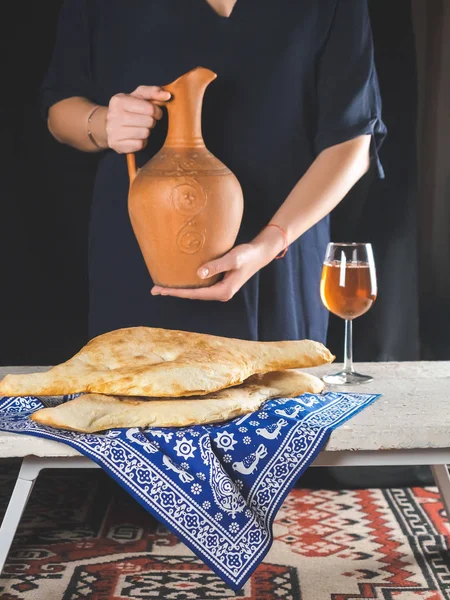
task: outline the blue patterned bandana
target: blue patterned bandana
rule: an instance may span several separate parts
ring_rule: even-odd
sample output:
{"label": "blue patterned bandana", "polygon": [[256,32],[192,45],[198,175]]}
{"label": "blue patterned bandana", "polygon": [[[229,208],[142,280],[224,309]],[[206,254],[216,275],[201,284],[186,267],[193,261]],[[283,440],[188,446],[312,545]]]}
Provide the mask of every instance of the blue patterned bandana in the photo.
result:
{"label": "blue patterned bandana", "polygon": [[377,399],[379,395],[364,395],[340,393],[327,393],[320,395],[307,394],[295,399],[270,400],[259,411],[222,425],[200,426],[185,428],[114,429],[101,434],[83,434],[46,427],[30,420],[28,415],[45,406],[35,397],[0,399],[0,430],[33,435],[66,443],[99,465],[157,519],[179,536],[182,541],[234,590],[240,589],[268,552],[272,543],[272,526],[276,513],[297,479],[315,459],[333,430]]}

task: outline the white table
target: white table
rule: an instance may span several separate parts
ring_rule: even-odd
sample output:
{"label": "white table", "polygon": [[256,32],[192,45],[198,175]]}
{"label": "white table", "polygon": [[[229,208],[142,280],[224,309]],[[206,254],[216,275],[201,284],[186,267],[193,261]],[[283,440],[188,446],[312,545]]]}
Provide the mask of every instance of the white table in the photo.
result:
{"label": "white table", "polygon": [[[340,390],[382,394],[381,398],[334,432],[325,448],[312,466],[385,466],[430,465],[448,515],[450,514],[450,479],[447,466],[450,462],[450,362],[375,363],[357,364],[358,371],[373,375],[375,381],[363,386],[334,388]],[[0,529],[0,573],[3,567],[21,517],[39,472],[47,468],[98,468],[96,464],[79,454],[76,450],[58,442],[34,437],[0,432],[0,458],[23,458],[16,484]],[[0,367],[0,379],[7,373],[29,372],[47,369],[45,367]],[[335,365],[308,370],[320,376],[339,369],[340,365]]]}

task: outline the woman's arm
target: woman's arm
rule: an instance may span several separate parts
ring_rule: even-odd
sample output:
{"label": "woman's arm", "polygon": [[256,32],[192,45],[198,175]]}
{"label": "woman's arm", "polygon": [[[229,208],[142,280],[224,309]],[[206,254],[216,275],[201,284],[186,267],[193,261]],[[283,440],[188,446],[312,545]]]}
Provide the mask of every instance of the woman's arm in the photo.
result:
{"label": "woman's arm", "polygon": [[[286,231],[290,244],[329,213],[340,202],[359,179],[368,171],[370,164],[369,150],[371,139],[370,135],[363,135],[354,139],[326,149],[318,156],[304,176],[299,181],[271,221]],[[168,295],[193,299],[228,301],[254,274],[269,263],[283,250],[285,243],[284,236],[278,229],[271,227],[263,230],[251,243],[237,246],[223,257],[203,266],[199,272],[200,277],[207,278],[219,273],[226,273],[223,280],[211,287],[192,290],[167,289],[155,286],[151,292],[155,295]]]}
{"label": "woman's arm", "polygon": [[280,226],[287,233],[289,245],[333,210],[362,176],[369,170],[370,164],[369,152],[371,138],[368,134],[335,146],[328,148],[321,153],[313,163],[310,168],[297,184],[274,216],[271,222]]}
{"label": "woman's arm", "polygon": [[[106,131],[106,115],[108,111],[108,107],[102,106],[93,114],[91,122],[88,125],[88,118],[97,105],[85,98],[81,97],[71,97],[63,100],[55,104],[49,110],[48,121],[48,127],[50,132],[57,141],[74,147],[82,151],[89,152],[97,152],[108,147]],[[100,148],[96,147],[92,142],[88,136],[88,128],[89,129]]]}
{"label": "woman's arm", "polygon": [[[72,146],[82,151],[95,152],[109,148],[121,153],[135,152],[140,150],[145,146],[151,130],[162,116],[162,109],[153,102],[167,101],[170,97],[169,93],[156,86],[140,86],[130,94],[117,94],[110,99],[109,106],[99,106],[84,97],[71,97],[56,103],[49,109],[48,126],[51,133],[58,141]],[[90,131],[95,143],[89,138],[88,131]],[[90,122],[87,121],[92,114]]]}

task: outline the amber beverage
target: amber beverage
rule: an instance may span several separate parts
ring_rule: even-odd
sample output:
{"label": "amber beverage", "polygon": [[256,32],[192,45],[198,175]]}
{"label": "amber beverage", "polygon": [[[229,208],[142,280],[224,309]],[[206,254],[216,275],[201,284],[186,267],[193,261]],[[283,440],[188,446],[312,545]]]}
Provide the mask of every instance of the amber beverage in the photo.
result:
{"label": "amber beverage", "polygon": [[367,312],[373,304],[377,296],[377,280],[372,247],[370,243],[330,243],[327,248],[326,254],[323,264],[321,283],[320,289],[322,302],[329,311],[345,320],[344,359],[343,371],[337,373],[324,376],[323,380],[327,383],[334,385],[353,385],[372,381],[372,377],[355,371],[353,363],[353,349],[352,334],[353,320]]}
{"label": "amber beverage", "polygon": [[321,286],[321,295],[323,303],[330,312],[346,320],[352,320],[366,313],[371,307],[377,296],[377,290],[376,279],[371,271],[372,267],[369,263],[364,262],[348,263],[342,263],[337,260],[324,264],[322,273]]}

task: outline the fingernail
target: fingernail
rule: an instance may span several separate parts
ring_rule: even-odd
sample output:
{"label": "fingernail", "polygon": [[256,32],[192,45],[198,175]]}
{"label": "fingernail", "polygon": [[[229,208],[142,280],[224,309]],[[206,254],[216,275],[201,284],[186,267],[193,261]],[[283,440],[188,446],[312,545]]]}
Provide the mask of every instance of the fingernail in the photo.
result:
{"label": "fingernail", "polygon": [[199,275],[201,278],[205,278],[208,277],[209,273],[209,269],[205,268],[201,269],[200,268]]}

